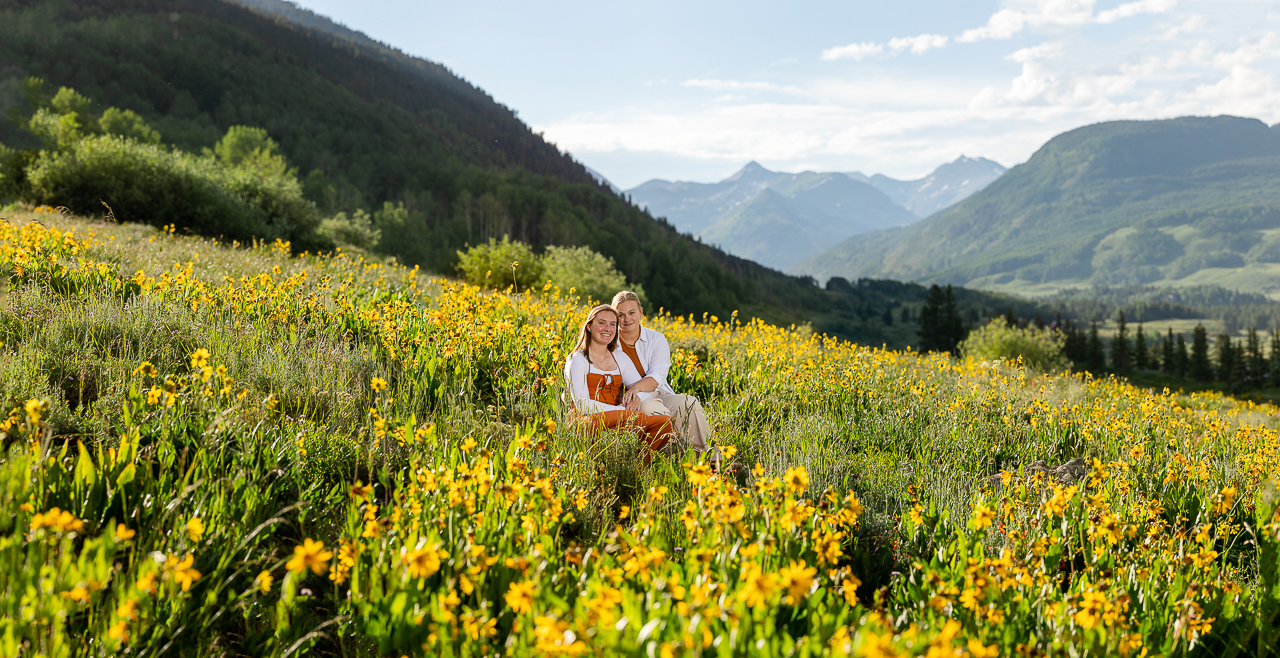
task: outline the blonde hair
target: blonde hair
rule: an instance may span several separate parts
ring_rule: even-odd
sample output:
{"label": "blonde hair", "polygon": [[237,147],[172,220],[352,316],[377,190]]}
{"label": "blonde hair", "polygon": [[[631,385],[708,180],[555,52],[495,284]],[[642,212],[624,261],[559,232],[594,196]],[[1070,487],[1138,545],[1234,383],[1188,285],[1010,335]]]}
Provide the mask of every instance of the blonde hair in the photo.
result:
{"label": "blonde hair", "polygon": [[637,294],[629,290],[624,290],[615,294],[612,300],[611,306],[616,310],[619,305],[626,301],[631,301],[635,302],[643,314],[643,306]]}
{"label": "blonde hair", "polygon": [[[599,314],[607,311],[615,315],[615,322],[617,319],[617,311],[611,306],[602,304],[595,307],[590,311],[579,332],[577,342],[573,352],[582,352],[590,364],[590,354],[588,348],[591,343],[590,326]],[[619,337],[616,330],[613,337],[606,347],[610,353],[616,348]]]}

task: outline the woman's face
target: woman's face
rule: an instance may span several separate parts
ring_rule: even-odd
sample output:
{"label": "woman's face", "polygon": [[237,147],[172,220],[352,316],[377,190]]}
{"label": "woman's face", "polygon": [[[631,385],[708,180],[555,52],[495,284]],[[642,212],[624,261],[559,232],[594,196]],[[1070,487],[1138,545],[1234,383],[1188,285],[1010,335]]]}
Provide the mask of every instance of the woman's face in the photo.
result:
{"label": "woman's face", "polygon": [[619,316],[619,329],[625,334],[631,334],[639,330],[643,317],[643,313],[638,303],[631,300],[621,302],[617,307],[617,311]]}
{"label": "woman's face", "polygon": [[588,324],[588,331],[593,342],[602,345],[608,345],[613,339],[617,331],[618,320],[616,314],[609,312],[601,312]]}

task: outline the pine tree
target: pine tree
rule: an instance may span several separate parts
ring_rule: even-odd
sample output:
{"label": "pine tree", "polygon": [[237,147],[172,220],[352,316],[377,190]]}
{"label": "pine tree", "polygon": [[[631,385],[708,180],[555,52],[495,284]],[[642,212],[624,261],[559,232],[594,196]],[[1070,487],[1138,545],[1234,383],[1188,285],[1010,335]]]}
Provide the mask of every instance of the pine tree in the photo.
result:
{"label": "pine tree", "polygon": [[1011,327],[1015,327],[1019,326],[1018,320],[1014,313],[1013,309],[1010,304],[1007,308],[1005,315],[1005,321],[1007,326]]}
{"label": "pine tree", "polygon": [[1065,335],[1064,348],[1064,353],[1070,361],[1078,365],[1084,365],[1087,360],[1087,353],[1085,340],[1083,335],[1078,328],[1073,322],[1066,321],[1064,326],[1062,322],[1059,323],[1059,328],[1064,330]]}
{"label": "pine tree", "polygon": [[958,307],[957,302],[952,285],[948,284],[945,289],[943,311],[940,318],[943,323],[945,340],[944,351],[951,352],[955,351],[959,343],[963,341],[967,335]]}
{"label": "pine tree", "polygon": [[1174,337],[1171,326],[1166,337],[1162,342],[1162,371],[1167,374],[1174,374],[1178,371],[1174,356]]}
{"label": "pine tree", "polygon": [[1203,325],[1197,325],[1194,331],[1190,357],[1188,368],[1190,376],[1197,381],[1210,381],[1214,375],[1212,366],[1209,360],[1207,333]]}
{"label": "pine tree", "polygon": [[1233,354],[1232,369],[1230,374],[1225,381],[1228,390],[1233,393],[1237,393],[1244,389],[1247,385],[1247,353],[1242,345],[1233,348]]}
{"label": "pine tree", "polygon": [[1217,366],[1217,379],[1230,384],[1236,363],[1236,354],[1238,350],[1233,346],[1230,335],[1220,334],[1217,338],[1215,347]]}
{"label": "pine tree", "polygon": [[1269,383],[1274,386],[1280,385],[1280,330],[1272,329],[1270,333],[1270,340]]}
{"label": "pine tree", "polygon": [[1180,377],[1187,377],[1190,369],[1190,359],[1186,342],[1183,334],[1177,335],[1177,346],[1175,354],[1175,364],[1174,373]]}
{"label": "pine tree", "polygon": [[888,306],[882,316],[883,323],[887,326],[892,326],[894,322],[893,313],[892,314],[893,309],[892,306]]}
{"label": "pine tree", "polygon": [[1038,310],[1034,315],[1033,322],[1034,326],[1038,329],[1042,330],[1047,326]]}
{"label": "pine tree", "polygon": [[1092,323],[1088,338],[1086,356],[1087,367],[1091,372],[1098,373],[1102,372],[1106,366],[1105,354],[1098,333],[1097,323],[1096,320]]}
{"label": "pine tree", "polygon": [[1267,374],[1267,364],[1256,328],[1249,328],[1246,349],[1246,376],[1245,383],[1251,387],[1260,387],[1264,384]]}
{"label": "pine tree", "polygon": [[941,351],[939,345],[943,342],[940,338],[941,328],[941,316],[945,300],[944,292],[940,286],[934,284],[928,289],[925,300],[920,312],[920,327],[919,331],[921,352]]}
{"label": "pine tree", "polygon": [[1124,314],[1120,311],[1117,322],[1117,333],[1111,344],[1111,360],[1114,371],[1120,373],[1128,372],[1132,366],[1132,355],[1127,333],[1127,328]]}
{"label": "pine tree", "polygon": [[1143,371],[1147,370],[1149,365],[1148,361],[1149,357],[1148,349],[1143,330],[1143,326],[1140,322],[1135,332],[1134,349],[1134,367],[1139,371]]}

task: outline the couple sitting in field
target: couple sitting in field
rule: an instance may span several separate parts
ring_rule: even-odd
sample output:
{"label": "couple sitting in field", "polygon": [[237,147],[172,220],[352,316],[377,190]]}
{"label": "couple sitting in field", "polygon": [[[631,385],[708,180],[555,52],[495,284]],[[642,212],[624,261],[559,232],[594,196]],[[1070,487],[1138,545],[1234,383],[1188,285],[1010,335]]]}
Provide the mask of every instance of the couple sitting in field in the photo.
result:
{"label": "couple sitting in field", "polygon": [[[591,310],[579,333],[577,344],[567,359],[565,374],[574,405],[588,426],[598,429],[626,429],[632,431],[653,451],[671,452],[683,443],[700,454],[707,451],[708,425],[700,403],[694,396],[676,394],[666,381],[671,359],[669,344],[662,334],[643,325],[643,310],[635,293],[623,290],[613,297],[613,305],[600,305]],[[652,454],[644,448],[644,462],[649,463]]]}

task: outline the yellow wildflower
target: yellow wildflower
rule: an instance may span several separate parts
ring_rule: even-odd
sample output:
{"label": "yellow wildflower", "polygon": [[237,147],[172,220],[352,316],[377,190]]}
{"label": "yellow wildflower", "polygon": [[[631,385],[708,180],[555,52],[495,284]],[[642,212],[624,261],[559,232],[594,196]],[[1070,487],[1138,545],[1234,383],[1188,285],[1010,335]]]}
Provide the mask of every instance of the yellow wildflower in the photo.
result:
{"label": "yellow wildflower", "polygon": [[266,570],[262,570],[255,579],[255,584],[260,592],[260,593],[265,594],[269,593],[274,583],[274,579],[270,572]]}
{"label": "yellow wildflower", "polygon": [[199,541],[205,530],[205,527],[202,520],[198,517],[194,517],[188,521],[185,527],[187,533],[191,541]]}
{"label": "yellow wildflower", "polygon": [[295,546],[294,555],[286,565],[287,569],[296,574],[302,573],[309,568],[317,575],[321,575],[327,570],[329,561],[333,556],[333,552],[324,550],[324,543],[307,538],[302,545]]}
{"label": "yellow wildflower", "polygon": [[528,613],[532,610],[534,586],[532,582],[526,581],[512,583],[504,597],[507,604],[516,614]]}

